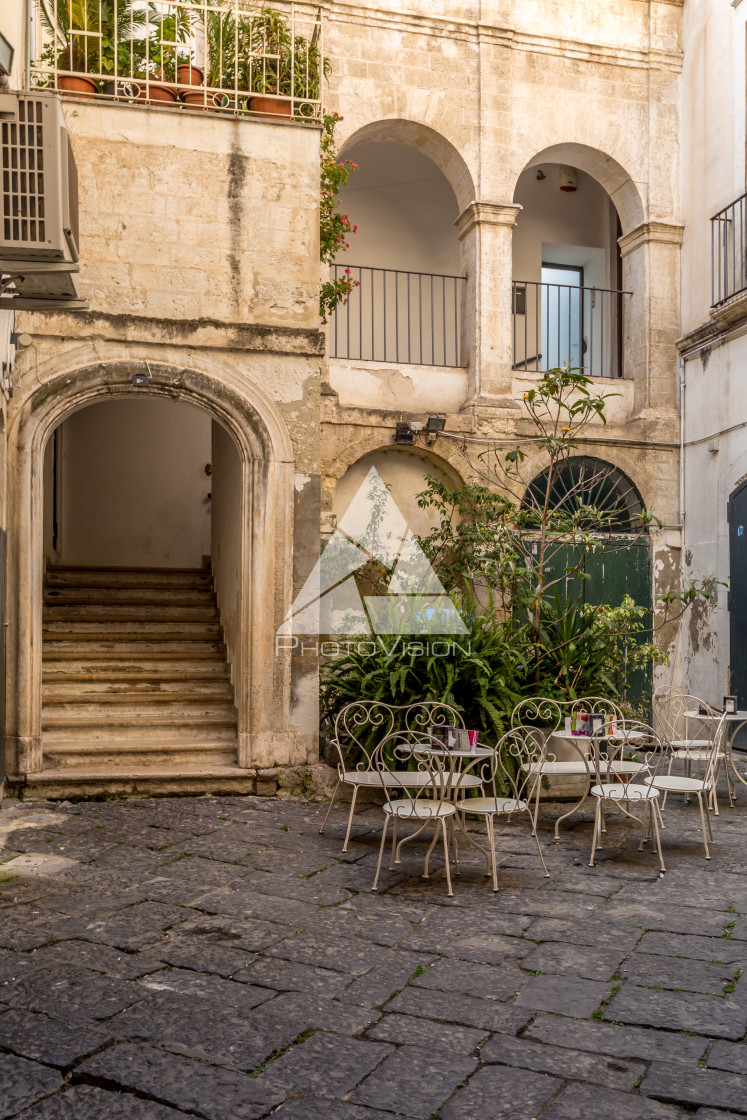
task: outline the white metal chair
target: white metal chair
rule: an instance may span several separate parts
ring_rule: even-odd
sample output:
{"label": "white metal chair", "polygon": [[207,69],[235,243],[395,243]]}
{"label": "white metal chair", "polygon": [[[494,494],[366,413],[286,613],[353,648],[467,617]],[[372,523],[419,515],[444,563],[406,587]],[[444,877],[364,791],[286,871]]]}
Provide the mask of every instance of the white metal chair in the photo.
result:
{"label": "white metal chair", "polygon": [[[319,833],[323,833],[340,788],[344,784],[353,788],[345,838],[342,850],[347,851],[358,794],[360,789],[400,789],[404,781],[410,782],[412,789],[429,783],[427,772],[417,768],[396,772],[375,762],[378,744],[387,741],[392,749],[395,741],[404,746],[411,742],[422,745],[429,728],[464,728],[463,721],[455,709],[444,703],[426,701],[409,705],[391,705],[377,701],[360,700],[349,703],[338,712],[334,720],[331,740],[337,755],[338,780]],[[464,775],[461,788],[479,787],[480,780],[474,775]]]}
{"label": "white metal chair", "polygon": [[[683,762],[684,777],[692,777],[693,766],[701,775],[710,758],[714,724],[712,708],[698,697],[673,686],[656,688],[652,700],[655,721],[663,741],[670,750],[670,773],[675,760]],[[725,737],[723,733],[720,738],[716,760],[716,768],[710,793],[711,806],[715,815],[719,815],[717,796],[717,784],[721,772],[725,774],[730,807],[734,802],[734,785],[727,763]],[[673,789],[667,792],[684,792],[686,802],[689,798],[689,792]]]}
{"label": "white metal chair", "polygon": [[[538,728],[549,742],[553,734],[563,734],[566,717],[573,719],[583,713],[602,715],[609,721],[621,722],[623,718],[622,711],[617,703],[602,697],[590,696],[566,701],[540,697],[524,699],[518,703],[511,714],[511,727],[526,725]],[[584,749],[590,746],[591,737],[577,736],[564,740],[564,753],[571,754],[570,758],[558,758],[556,754],[546,750],[541,763],[541,774],[546,778],[583,777],[584,787],[582,795],[571,808],[556,819],[554,829],[554,839],[558,842],[560,823],[582,809],[588,798],[592,773],[592,764]],[[535,832],[539,804],[537,800],[534,816]]]}
{"label": "white metal chair", "polygon": [[[611,737],[594,736],[591,755],[594,776],[590,794],[597,801],[589,866],[595,866],[595,854],[602,846],[601,836],[604,831],[604,811],[606,805],[617,808],[626,816],[637,823],[641,829],[640,850],[647,839],[652,838],[661,871],[665,871],[660,840],[658,802],[660,792],[653,781],[666,763],[667,753],[653,728],[637,721],[620,721]],[[642,810],[640,818],[633,811],[634,806]]]}
{"label": "white metal chair", "polygon": [[646,779],[652,787],[666,796],[669,793],[680,793],[688,796],[695,795],[698,800],[706,861],[710,859],[708,837],[714,842],[710,816],[710,802],[715,789],[717,774],[723,755],[723,743],[726,730],[726,713],[716,722],[712,722],[709,728],[710,738],[705,749],[699,752],[703,755],[703,777],[693,777],[689,771],[682,775],[672,774],[673,759],[682,757],[682,752],[670,744],[663,744],[663,754],[669,757],[669,765],[665,768],[660,767],[658,771],[649,775]]}
{"label": "white metal chair", "polygon": [[[385,795],[383,828],[375,877],[372,890],[376,892],[390,821],[392,825],[392,851],[390,870],[400,863],[402,846],[420,836],[429,825],[434,825],[434,836],[426,852],[423,877],[428,879],[430,858],[440,835],[443,842],[448,896],[453,896],[450,867],[450,857],[457,798],[461,792],[461,779],[468,777],[459,771],[455,757],[440,749],[442,743],[429,733],[411,734],[406,742],[396,731],[380,742],[371,754],[371,767],[382,776],[381,786]],[[416,831],[397,841],[398,824],[414,823]],[[415,774],[419,780],[412,781]]]}
{"label": "white metal chair", "polygon": [[545,875],[549,877],[536,829],[537,812],[548,743],[543,734],[536,728],[525,726],[510,729],[500,739],[490,760],[482,765],[483,793],[478,796],[457,798],[456,806],[459,813],[480,816],[485,820],[489,849],[494,891],[498,890],[494,827],[496,816],[505,816],[509,821],[515,816],[528,815],[532,831]]}

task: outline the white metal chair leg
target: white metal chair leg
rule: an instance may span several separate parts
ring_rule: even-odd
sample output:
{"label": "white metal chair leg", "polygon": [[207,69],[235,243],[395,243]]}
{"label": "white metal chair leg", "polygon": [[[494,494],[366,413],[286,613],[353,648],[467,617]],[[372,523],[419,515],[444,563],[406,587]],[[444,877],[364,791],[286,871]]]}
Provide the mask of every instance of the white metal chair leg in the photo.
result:
{"label": "white metal chair leg", "polygon": [[705,804],[706,814],[706,820],[708,828],[709,836],[711,843],[715,843],[711,824],[709,808],[707,798]]}
{"label": "white metal chair leg", "polygon": [[439,820],[436,818],[433,838],[426,852],[423,878],[429,878],[429,863],[431,855],[437,843],[439,832]]}
{"label": "white metal chair leg", "polygon": [[701,820],[702,832],[706,860],[710,860],[710,854],[707,840],[705,814],[702,794],[699,790],[697,793]]}
{"label": "white metal chair leg", "polygon": [[494,821],[492,815],[486,815],[486,827],[487,831],[491,857],[491,864],[493,883],[493,891],[498,891],[497,868],[497,864],[494,837]]}
{"label": "white metal chair leg", "polygon": [[334,790],[333,795],[324,818],[322,825],[319,831],[320,835],[324,833],[328,820],[330,814],[333,807],[342,781],[338,778],[338,780]]}
{"label": "white metal chair leg", "polygon": [[350,835],[358,790],[358,786],[354,784],[350,811],[345,838],[342,850],[343,852],[347,852]]}
{"label": "white metal chair leg", "polygon": [[399,852],[397,849],[397,816],[394,814],[392,824],[393,828],[392,839],[392,847],[390,863],[390,870],[394,870],[395,862],[395,854],[397,857],[396,862],[399,862]]}
{"label": "white metal chair leg", "polygon": [[[453,894],[450,871],[449,846],[448,833],[445,821],[443,817],[440,820],[441,827],[443,834],[443,839],[445,858],[445,864],[448,893],[450,898]],[[438,823],[437,821],[436,832],[436,836],[438,832]]]}
{"label": "white metal chair leg", "polygon": [[547,869],[545,863],[538,835],[534,832],[534,838],[537,846],[538,852],[542,866],[544,871],[545,877],[550,877]]}
{"label": "white metal chair leg", "polygon": [[656,815],[652,813],[651,818],[653,829],[653,835],[659,859],[660,868],[661,872],[665,872],[666,868],[664,862],[660,836],[659,832],[658,823]]}
{"label": "white metal chair leg", "polygon": [[599,833],[599,820],[601,812],[601,799],[597,798],[594,824],[593,829],[592,847],[589,866],[593,867],[595,855],[597,848],[597,841]]}
{"label": "white metal chair leg", "polygon": [[383,855],[385,848],[387,831],[389,820],[388,816],[385,814],[384,824],[383,828],[378,860],[374,883],[372,887],[372,891],[376,891]]}

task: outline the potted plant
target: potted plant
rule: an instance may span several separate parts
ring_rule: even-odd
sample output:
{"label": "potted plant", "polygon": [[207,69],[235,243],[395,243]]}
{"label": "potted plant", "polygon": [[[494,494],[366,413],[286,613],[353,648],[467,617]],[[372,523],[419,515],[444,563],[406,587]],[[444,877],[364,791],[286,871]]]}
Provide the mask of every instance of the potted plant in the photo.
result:
{"label": "potted plant", "polygon": [[[292,112],[293,99],[319,100],[322,74],[327,75],[330,67],[329,60],[322,57],[314,35],[310,43],[304,36],[293,35],[284,14],[272,8],[263,8],[260,12],[252,14],[249,38],[243,41],[243,51],[238,59],[243,86],[253,93],[249,101],[249,110],[270,117],[290,117]],[[301,107],[300,115],[309,115]]]}
{"label": "potted plant", "polygon": [[[101,0],[98,6],[83,0],[75,0],[54,4],[52,0],[39,0],[42,23],[52,38],[41,53],[41,60],[56,71],[56,84],[58,89],[90,95],[99,91],[99,77],[105,74],[120,75],[124,78],[145,77],[146,39],[137,35],[137,30],[146,26],[146,12],[135,7],[133,0]],[[104,92],[119,92],[117,85],[112,79],[112,87]]]}

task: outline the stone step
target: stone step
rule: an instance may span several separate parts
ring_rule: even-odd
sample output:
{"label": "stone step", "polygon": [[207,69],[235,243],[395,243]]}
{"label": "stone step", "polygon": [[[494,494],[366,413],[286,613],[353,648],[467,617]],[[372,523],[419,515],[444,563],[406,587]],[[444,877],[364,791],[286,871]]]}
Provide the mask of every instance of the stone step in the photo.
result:
{"label": "stone step", "polygon": [[237,766],[208,766],[196,768],[173,766],[123,768],[115,772],[99,766],[57,769],[47,768],[21,779],[10,778],[7,785],[22,787],[24,798],[38,798],[52,800],[65,800],[78,797],[113,796],[199,795],[206,794],[221,795],[263,793],[273,792],[276,784],[275,779],[257,776],[256,771],[243,769]]}
{"label": "stone step", "polygon": [[60,622],[44,619],[42,629],[43,639],[65,637],[78,639],[82,637],[92,636],[112,640],[125,640],[134,636],[146,636],[167,637],[173,640],[188,640],[194,638],[217,637],[220,633],[220,626],[218,622],[194,622],[168,621],[162,622],[152,618],[148,621],[128,620],[105,625],[105,620]]}
{"label": "stone step", "polygon": [[224,696],[216,697],[198,695],[158,693],[141,694],[135,695],[109,695],[85,696],[68,701],[51,698],[43,703],[42,727],[51,726],[53,720],[58,721],[70,717],[104,720],[108,723],[119,720],[145,719],[149,724],[155,719],[159,720],[170,717],[180,725],[201,717],[229,720],[236,718],[231,699]]}
{"label": "stone step", "polygon": [[218,613],[215,604],[180,606],[135,603],[119,604],[100,603],[74,606],[63,604],[46,604],[43,611],[43,625],[48,628],[50,624],[91,622],[111,624],[142,622],[157,624],[176,622],[218,624]]}
{"label": "stone step", "polygon": [[236,743],[237,729],[236,714],[199,714],[187,719],[158,712],[135,716],[128,714],[123,715],[107,712],[104,720],[100,711],[96,716],[66,713],[50,714],[44,709],[42,715],[42,747],[44,751],[62,741],[95,742],[111,741],[192,743],[206,740]]}
{"label": "stone step", "polygon": [[100,661],[45,659],[43,666],[43,681],[45,685],[74,683],[87,684],[98,682],[118,682],[124,684],[179,682],[187,680],[197,682],[230,680],[229,666],[221,660],[175,658],[168,660],[143,659],[139,662],[112,659]]}
{"label": "stone step", "polygon": [[171,681],[164,681],[149,679],[138,681],[116,679],[111,681],[90,680],[75,682],[66,677],[58,681],[43,680],[43,704],[66,704],[99,701],[103,704],[141,699],[145,702],[172,700],[183,700],[187,702],[193,699],[218,700],[233,702],[233,691],[229,680],[198,680],[186,678],[182,675]]}
{"label": "stone step", "polygon": [[51,605],[82,605],[102,603],[143,604],[169,607],[214,604],[215,598],[212,587],[193,589],[188,588],[158,589],[147,587],[139,588],[73,587],[45,588],[45,602]]}
{"label": "stone step", "polygon": [[181,772],[186,768],[201,770],[207,767],[236,765],[236,741],[208,740],[204,738],[193,742],[163,742],[144,740],[136,742],[105,740],[94,742],[75,740],[58,741],[53,744],[43,743],[45,766],[51,769],[91,768],[100,769],[140,767],[150,769],[154,767],[179,767]]}
{"label": "stone step", "polygon": [[179,639],[169,636],[154,635],[138,638],[128,635],[123,638],[108,636],[103,638],[99,635],[79,635],[74,639],[59,635],[45,638],[44,646],[47,657],[54,658],[70,653],[77,659],[93,657],[99,654],[107,658],[126,655],[151,657],[163,655],[163,659],[189,656],[191,650],[193,656],[204,656],[214,654],[222,658],[226,656],[223,641],[203,638],[197,636]]}
{"label": "stone step", "polygon": [[[111,663],[112,667],[119,665],[141,667],[145,670],[160,665],[173,663],[174,667],[186,662],[201,664],[211,662],[225,663],[225,651],[222,643],[207,642],[203,653],[193,642],[188,645],[183,643],[173,650],[149,646],[142,651],[125,649],[115,643],[111,651],[99,650],[87,644],[80,648],[76,643],[70,643],[72,649],[63,648],[63,643],[56,642],[51,645],[45,645],[42,656],[44,668],[58,664],[62,666],[68,664],[96,670],[101,663]],[[139,647],[142,643],[126,643]]]}
{"label": "stone step", "polygon": [[177,588],[212,589],[212,572],[208,569],[163,569],[103,568],[75,568],[48,566],[45,582],[48,588],[67,587],[127,588],[132,589],[143,588],[165,590]]}

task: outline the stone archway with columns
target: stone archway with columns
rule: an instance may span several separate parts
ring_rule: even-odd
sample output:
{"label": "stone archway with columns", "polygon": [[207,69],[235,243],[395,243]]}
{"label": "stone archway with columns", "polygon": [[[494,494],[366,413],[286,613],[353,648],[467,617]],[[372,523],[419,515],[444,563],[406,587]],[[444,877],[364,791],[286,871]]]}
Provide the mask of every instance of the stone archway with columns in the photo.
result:
{"label": "stone archway with columns", "polygon": [[[43,769],[41,725],[42,654],[44,447],[55,428],[75,411],[98,402],[147,394],[191,403],[204,409],[229,432],[241,462],[240,538],[241,568],[239,579],[240,616],[235,701],[238,712],[238,765],[244,769],[307,761],[307,738],[290,724],[291,663],[287,657],[274,658],[274,635],[291,598],[293,543],[293,452],[286,426],[275,405],[251,382],[163,362],[122,359],[88,364],[49,371],[46,381],[27,392],[13,409],[8,428],[8,606],[6,752],[9,773],[27,779]],[[146,390],[133,385],[134,374],[145,375],[150,380]]]}

